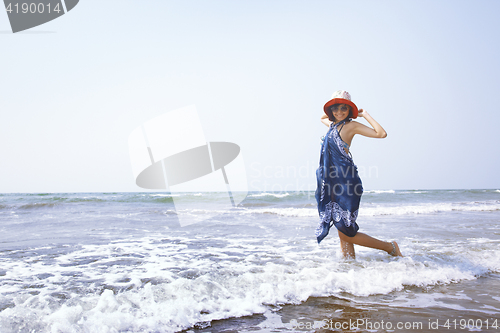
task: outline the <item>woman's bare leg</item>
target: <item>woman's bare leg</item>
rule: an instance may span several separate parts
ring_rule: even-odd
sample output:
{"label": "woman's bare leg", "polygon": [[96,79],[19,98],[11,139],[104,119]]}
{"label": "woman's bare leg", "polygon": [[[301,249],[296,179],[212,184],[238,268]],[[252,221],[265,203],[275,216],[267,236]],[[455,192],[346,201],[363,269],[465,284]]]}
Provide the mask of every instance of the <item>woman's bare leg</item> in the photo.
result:
{"label": "woman's bare leg", "polygon": [[355,252],[354,248],[353,243],[345,241],[341,239],[340,240],[341,251],[345,259],[355,259]]}
{"label": "woman's bare leg", "polygon": [[[339,236],[342,245],[342,241],[349,243],[382,250],[390,254],[393,249],[391,242],[385,242],[359,232],[353,237],[349,237],[342,233],[343,232],[338,231]],[[396,256],[402,256],[402,255],[396,242],[395,243],[396,251]],[[353,252],[354,254],[354,249]]]}

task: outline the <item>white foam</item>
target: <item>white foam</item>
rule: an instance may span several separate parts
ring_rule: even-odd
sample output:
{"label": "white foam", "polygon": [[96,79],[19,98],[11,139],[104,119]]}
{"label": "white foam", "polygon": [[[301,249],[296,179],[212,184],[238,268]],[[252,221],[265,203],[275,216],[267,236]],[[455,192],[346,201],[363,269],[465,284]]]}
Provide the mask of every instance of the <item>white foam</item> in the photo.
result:
{"label": "white foam", "polygon": [[163,194],[160,193],[156,194],[149,194],[149,196],[154,197],[174,197],[191,196],[203,196],[203,193],[179,193]]}
{"label": "white foam", "polygon": [[426,204],[393,206],[387,205],[380,205],[373,207],[369,207],[363,206],[360,210],[360,216],[394,215],[425,214],[442,212],[461,211],[495,211],[500,210],[500,201],[492,200],[493,201],[471,202],[460,202],[438,203]]}
{"label": "white foam", "polygon": [[286,197],[290,195],[289,193],[275,193],[261,192],[263,193],[253,194],[248,195],[248,197],[264,197],[269,196],[273,197],[280,198]]}
{"label": "white foam", "polygon": [[[24,331],[29,332],[169,332],[188,329],[196,323],[269,311],[268,305],[298,304],[313,296],[325,297],[331,295],[356,298],[372,295],[402,295],[394,291],[406,289],[409,296],[398,298],[396,304],[410,308],[432,306],[460,311],[461,298],[465,300],[465,294],[430,292],[421,297],[413,290],[421,288],[432,291],[432,286],[450,284],[500,274],[500,249],[494,235],[479,221],[463,227],[463,219],[454,223],[445,213],[443,229],[454,229],[439,236],[417,228],[411,229],[415,219],[398,219],[398,225],[391,224],[395,219],[364,219],[383,223],[376,228],[374,223],[362,224],[363,231],[377,238],[395,237],[406,257],[397,259],[375,250],[356,247],[357,260],[345,261],[340,258],[338,239],[333,233],[318,247],[313,232],[319,215],[316,208],[296,208],[292,199],[291,207],[283,207],[287,200],[277,205],[274,200],[262,200],[268,206],[242,207],[217,212],[230,214],[212,224],[199,224],[192,228],[179,228],[147,230],[149,221],[137,218],[136,229],[113,224],[115,220],[130,219],[131,213],[112,211],[112,224],[95,213],[85,215],[85,225],[79,229],[67,222],[68,233],[74,232],[75,238],[67,240],[67,246],[50,246],[1,252],[0,283],[0,330],[4,333]],[[500,201],[408,203],[396,204],[392,199],[387,204],[362,203],[360,215],[396,215],[429,214],[453,211],[494,211],[500,209]],[[109,235],[109,244],[78,245],[82,240],[78,237],[90,232]],[[473,310],[488,314],[493,312],[493,303]],[[197,202],[196,209],[187,210],[195,216],[213,211],[200,209]],[[29,230],[20,224],[16,235]],[[375,304],[388,304],[377,300],[378,296],[371,298]],[[488,213],[487,223],[498,215]],[[37,213],[36,219],[45,218],[45,214]],[[271,318],[264,328],[273,326]],[[45,244],[53,240],[51,233]],[[417,234],[408,235],[410,229]]]}
{"label": "white foam", "polygon": [[281,216],[286,216],[293,217],[291,216],[300,217],[317,217],[318,213],[317,209],[305,208],[297,208],[290,207],[286,208],[266,208],[248,209],[242,212],[249,214],[273,214]]}
{"label": "white foam", "polygon": [[[103,245],[89,245],[67,250],[72,252],[60,255],[49,265],[43,255],[34,255],[2,263],[7,275],[0,277],[1,298],[13,297],[13,306],[0,312],[0,327],[11,327],[4,332],[17,332],[21,326],[27,331],[102,332],[132,331],[151,332],[185,330],[200,322],[266,312],[266,305],[297,304],[312,296],[322,297],[347,293],[356,296],[385,294],[411,286],[423,287],[474,279],[492,272],[500,272],[499,251],[496,242],[471,244],[466,247],[456,247],[456,253],[450,256],[443,255],[447,245],[432,245],[433,251],[399,259],[388,258],[385,254],[366,249],[359,250],[357,261],[345,262],[330,254],[338,252],[338,244],[328,243],[319,248],[313,239],[297,237],[290,239],[269,240],[240,237],[215,239],[211,236],[201,236],[194,239],[178,237],[169,242],[164,236],[128,240],[124,239]],[[401,243],[402,248],[411,255],[413,243]],[[219,247],[203,245],[215,240],[228,245]],[[425,300],[437,306],[446,306],[436,298]],[[35,290],[39,291],[38,296],[27,293]],[[54,294],[64,294],[64,298],[57,298]],[[30,319],[26,321],[26,313],[30,313]],[[479,245],[483,251],[474,251]]]}
{"label": "white foam", "polygon": [[[361,204],[359,212],[359,216],[401,215],[428,214],[443,212],[460,211],[496,211],[500,210],[500,201],[492,200],[494,201],[470,202],[431,203],[426,204],[400,205],[396,206],[389,204],[381,204],[377,205]],[[298,208],[288,207],[278,208],[270,207],[268,208],[250,208],[238,210],[240,214],[273,214],[281,216],[310,217],[317,217],[318,213],[317,208]],[[228,211],[219,211],[222,213]]]}

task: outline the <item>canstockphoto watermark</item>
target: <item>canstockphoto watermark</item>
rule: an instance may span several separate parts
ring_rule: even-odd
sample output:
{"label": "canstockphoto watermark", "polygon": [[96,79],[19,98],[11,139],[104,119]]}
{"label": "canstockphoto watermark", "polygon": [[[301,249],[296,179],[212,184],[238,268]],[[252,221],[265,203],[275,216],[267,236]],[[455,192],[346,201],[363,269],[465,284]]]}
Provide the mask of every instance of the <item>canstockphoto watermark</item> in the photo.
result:
{"label": "canstockphoto watermark", "polygon": [[79,0],[4,0],[5,7],[13,33],[29,29],[51,21],[62,16],[70,11],[78,4]]}
{"label": "canstockphoto watermark", "polygon": [[337,320],[329,319],[325,319],[321,321],[308,322],[298,321],[296,319],[292,319],[289,324],[291,329],[308,330],[320,329],[331,330],[416,330],[414,331],[422,330],[424,327],[433,329],[424,325],[428,324],[421,321],[385,321],[383,320],[377,321],[365,318],[362,319]]}
{"label": "canstockphoto watermark", "polygon": [[[147,189],[168,189],[171,194],[177,194],[194,191],[223,193],[212,200],[205,197],[195,201],[190,197],[179,195],[172,198],[181,226],[196,223],[210,218],[229,208],[234,207],[246,198],[248,189],[245,167],[239,145],[229,142],[206,142],[199,117],[195,105],[172,111],[150,120],[133,130],[129,137],[129,150],[136,186]],[[193,208],[201,210],[201,214],[197,215],[193,213]]]}
{"label": "canstockphoto watermark", "polygon": [[500,320],[497,318],[477,319],[467,318],[439,318],[429,319],[422,321],[397,321],[375,320],[368,318],[360,318],[358,319],[341,320],[329,319],[325,319],[321,321],[300,321],[296,319],[292,319],[288,325],[290,329],[307,330],[323,329],[330,330],[350,330],[354,331],[361,330],[377,331],[381,330],[394,331],[436,331],[440,332],[453,331],[472,331],[470,330],[480,331],[485,330],[500,331]]}

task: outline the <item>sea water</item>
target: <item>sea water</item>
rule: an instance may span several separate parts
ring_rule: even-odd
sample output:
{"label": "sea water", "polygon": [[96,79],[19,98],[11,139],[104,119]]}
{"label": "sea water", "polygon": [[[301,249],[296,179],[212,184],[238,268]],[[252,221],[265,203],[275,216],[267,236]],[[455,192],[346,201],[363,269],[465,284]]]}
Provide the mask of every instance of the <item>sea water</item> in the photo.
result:
{"label": "sea water", "polygon": [[442,331],[446,322],[457,325],[463,319],[475,321],[465,330],[484,331],[497,319],[500,328],[500,190],[414,190],[364,191],[358,217],[359,231],[386,241],[397,240],[405,258],[392,257],[382,251],[356,246],[356,259],[342,259],[336,229],[318,246],[314,233],[319,217],[313,192],[251,192],[237,208],[218,211],[216,216],[199,223],[181,227],[176,216],[181,213],[199,217],[207,213],[207,203],[224,199],[219,193],[196,193],[174,194],[191,203],[193,208],[177,213],[170,193],[68,193],[0,194],[0,332],[171,332],[190,330],[199,332],[316,330],[321,322],[337,323],[363,319],[379,323],[372,331],[392,331],[379,325],[382,319],[394,325],[400,320],[422,322],[422,332],[437,319]]}

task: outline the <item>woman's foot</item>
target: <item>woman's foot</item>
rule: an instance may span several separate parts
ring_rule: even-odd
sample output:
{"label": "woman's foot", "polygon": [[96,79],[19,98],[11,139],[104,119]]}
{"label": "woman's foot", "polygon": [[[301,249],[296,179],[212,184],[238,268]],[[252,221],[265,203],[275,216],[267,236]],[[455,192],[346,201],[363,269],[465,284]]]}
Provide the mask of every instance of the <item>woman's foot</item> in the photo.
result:
{"label": "woman's foot", "polygon": [[392,256],[398,256],[403,257],[402,253],[400,252],[399,247],[396,241],[393,241],[389,243],[392,245],[392,250],[391,252],[387,252]]}

